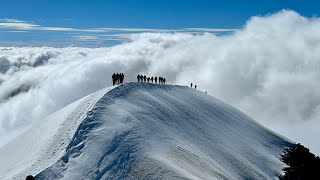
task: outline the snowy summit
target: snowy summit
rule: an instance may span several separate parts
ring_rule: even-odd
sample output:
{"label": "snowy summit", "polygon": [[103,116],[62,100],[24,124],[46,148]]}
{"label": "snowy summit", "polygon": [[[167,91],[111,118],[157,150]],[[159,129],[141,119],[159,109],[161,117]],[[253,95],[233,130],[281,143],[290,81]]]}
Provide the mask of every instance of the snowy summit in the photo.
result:
{"label": "snowy summit", "polygon": [[0,148],[0,179],[23,179],[30,174],[39,179],[179,179],[277,179],[284,165],[280,160],[280,156],[284,148],[290,146],[290,142],[260,125],[238,110],[200,91],[183,86],[167,85],[160,85],[145,83],[127,83],[116,87],[103,89],[79,100],[58,111],[45,119],[33,125],[31,129],[6,145]]}

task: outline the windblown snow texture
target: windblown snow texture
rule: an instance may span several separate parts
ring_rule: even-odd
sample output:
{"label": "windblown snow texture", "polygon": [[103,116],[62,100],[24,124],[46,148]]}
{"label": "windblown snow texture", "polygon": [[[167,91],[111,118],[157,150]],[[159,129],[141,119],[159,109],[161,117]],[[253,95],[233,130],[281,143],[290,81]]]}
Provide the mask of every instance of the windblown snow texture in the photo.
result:
{"label": "windblown snow texture", "polygon": [[[73,114],[85,109],[84,104],[91,104],[91,108],[78,126],[69,126],[68,130],[62,125],[75,119],[68,119],[58,128],[73,132],[73,136],[60,152],[55,152],[61,156],[38,157],[39,161],[29,165],[39,172],[33,171],[36,175],[36,179],[170,179],[276,179],[284,165],[279,159],[283,149],[292,143],[266,129],[238,110],[204,93],[184,86],[158,85],[146,83],[128,83],[109,90],[102,90],[99,95],[90,95],[86,100],[78,101],[78,110],[74,110]],[[62,137],[56,136],[47,138],[47,141],[59,142]],[[18,177],[23,177],[22,173],[17,172],[16,176],[4,176],[5,178]],[[49,164],[41,163],[48,158],[55,163]],[[13,142],[3,148],[11,149]],[[45,123],[56,120],[52,118]]]}

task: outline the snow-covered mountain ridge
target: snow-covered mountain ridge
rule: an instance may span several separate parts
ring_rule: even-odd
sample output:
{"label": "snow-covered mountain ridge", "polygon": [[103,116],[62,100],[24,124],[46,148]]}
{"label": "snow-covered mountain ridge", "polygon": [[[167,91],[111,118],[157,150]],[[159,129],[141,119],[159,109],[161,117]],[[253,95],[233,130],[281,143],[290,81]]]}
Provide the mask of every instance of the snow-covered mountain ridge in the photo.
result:
{"label": "snow-covered mountain ridge", "polygon": [[250,118],[236,109],[202,92],[184,86],[164,85],[158,85],[146,83],[128,83],[112,88],[107,88],[86,97],[49,116],[46,120],[34,125],[32,129],[8,144],[0,148],[0,179],[14,179],[23,178],[29,174],[36,175],[36,179],[180,179],[276,179],[284,165],[279,159],[283,149],[292,143],[258,124]]}

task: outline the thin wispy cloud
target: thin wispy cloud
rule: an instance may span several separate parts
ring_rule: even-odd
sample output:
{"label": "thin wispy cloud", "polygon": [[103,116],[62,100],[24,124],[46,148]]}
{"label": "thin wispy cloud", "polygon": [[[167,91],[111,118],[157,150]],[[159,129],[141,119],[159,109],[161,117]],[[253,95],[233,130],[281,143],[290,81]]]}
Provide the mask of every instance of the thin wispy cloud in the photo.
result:
{"label": "thin wispy cloud", "polygon": [[99,40],[99,37],[98,36],[90,35],[76,35],[78,36],[73,36],[76,40],[85,41],[92,41]]}
{"label": "thin wispy cloud", "polygon": [[19,19],[15,19],[3,18],[5,19],[0,19],[0,22],[14,23],[24,23],[27,21],[17,20]]}
{"label": "thin wispy cloud", "polygon": [[126,34],[101,34],[103,35],[97,34],[86,34],[74,35],[72,36],[75,41],[79,41],[83,42],[85,41],[89,42],[96,41],[120,41],[118,42],[130,41],[131,39],[132,34],[128,33]]}
{"label": "thin wispy cloud", "polygon": [[[57,47],[61,46],[70,45],[76,43],[77,46],[94,46],[92,47],[108,45],[108,41],[112,41],[111,44],[114,44],[114,42],[125,42],[130,41],[132,35],[140,33],[179,33],[204,34],[202,33],[222,34],[226,32],[232,32],[237,29],[203,28],[183,28],[179,29],[143,28],[107,28],[103,27],[91,28],[74,28],[62,26],[47,26],[31,21],[27,21],[16,19],[11,19],[5,18],[0,20],[0,33],[21,33],[18,35],[23,35],[23,33],[33,33],[34,37],[36,37],[38,42],[35,42],[34,39],[30,39],[30,37],[25,37],[25,39],[12,39],[11,46],[18,46],[22,43],[16,43],[22,41],[25,46],[29,42],[31,46],[43,45],[45,41],[49,44],[56,44]],[[3,39],[0,44],[2,46],[7,44],[10,40],[6,39]],[[48,42],[48,36],[44,33],[50,34],[51,38],[51,43]],[[34,34],[40,32],[42,34]],[[28,34],[28,36],[32,36],[32,34]],[[5,40],[7,43],[4,43]],[[55,41],[56,43],[52,42]]]}
{"label": "thin wispy cloud", "polygon": [[161,32],[165,33],[170,32],[207,32],[232,32],[238,30],[229,28],[231,29],[217,28],[191,28],[173,29],[159,29],[141,28],[96,28],[96,30],[102,30],[106,32],[114,32],[118,31],[129,32]]}
{"label": "thin wispy cloud", "polygon": [[24,21],[13,19],[0,19],[0,28],[2,29],[6,29],[23,30],[30,30],[35,29],[41,26],[36,24],[26,22]]}
{"label": "thin wispy cloud", "polygon": [[105,39],[109,39],[116,40],[114,39],[121,40],[127,40],[131,39],[131,35],[133,34],[130,33],[124,33],[120,34],[104,34],[100,36],[100,38]]}
{"label": "thin wispy cloud", "polygon": [[238,30],[236,29],[227,29],[211,28],[184,28],[184,30],[189,31],[195,31],[210,32],[232,32]]}
{"label": "thin wispy cloud", "polygon": [[142,28],[96,28],[96,30],[101,30],[107,32],[123,31],[124,32],[181,32],[185,30],[180,29],[158,29]]}
{"label": "thin wispy cloud", "polygon": [[28,22],[20,20],[14,19],[0,19],[0,28],[3,29],[19,30],[32,31],[65,31],[84,32],[105,32],[104,30],[94,29],[81,29],[65,27],[49,27],[36,24],[32,22]]}
{"label": "thin wispy cloud", "polygon": [[24,33],[29,31],[21,30],[13,30],[11,31],[3,31],[5,32],[18,33]]}
{"label": "thin wispy cloud", "polygon": [[213,32],[227,32],[234,31],[237,29],[230,29],[208,28],[195,28],[173,29],[161,29],[139,28],[92,28],[82,29],[76,28],[62,27],[58,27],[44,26],[37,24],[33,22],[29,22],[21,20],[15,19],[10,19],[4,18],[6,19],[0,19],[0,28],[5,29],[25,30],[36,31],[36,30],[41,31],[63,31],[84,32],[91,32],[95,33],[110,32],[159,32],[167,33],[165,32],[190,32],[194,31]]}

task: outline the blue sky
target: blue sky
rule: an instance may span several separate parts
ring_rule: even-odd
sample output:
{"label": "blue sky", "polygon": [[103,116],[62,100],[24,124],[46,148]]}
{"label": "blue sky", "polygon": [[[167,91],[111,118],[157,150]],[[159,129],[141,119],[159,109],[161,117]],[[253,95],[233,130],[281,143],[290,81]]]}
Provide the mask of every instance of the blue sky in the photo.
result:
{"label": "blue sky", "polygon": [[[185,28],[203,28],[222,29],[223,32],[229,32],[233,29],[241,28],[250,17],[257,15],[265,15],[270,13],[274,13],[282,9],[290,9],[295,11],[304,16],[317,16],[319,13],[320,1],[312,0],[219,0],[107,0],[5,0],[0,2],[0,45],[46,45],[61,46],[73,44],[88,46],[101,46],[113,44],[121,41],[124,36],[115,36],[115,34],[124,34],[142,32],[146,29],[160,29],[186,31],[195,31]],[[115,28],[111,31],[106,29],[102,30],[101,28]],[[100,35],[113,35],[111,36],[105,36],[102,40]],[[128,29],[118,29],[120,28],[130,28]]]}

